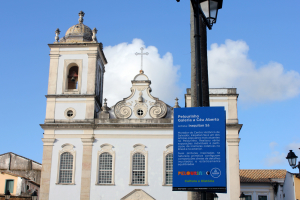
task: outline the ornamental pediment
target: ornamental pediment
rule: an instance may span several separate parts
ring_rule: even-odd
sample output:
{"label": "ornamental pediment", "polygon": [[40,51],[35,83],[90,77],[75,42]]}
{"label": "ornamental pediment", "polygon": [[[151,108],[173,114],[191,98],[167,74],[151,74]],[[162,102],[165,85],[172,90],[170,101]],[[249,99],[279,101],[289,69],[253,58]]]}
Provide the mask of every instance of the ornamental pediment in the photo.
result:
{"label": "ornamental pediment", "polygon": [[155,200],[155,198],[154,198],[147,193],[141,189],[136,189],[134,190],[122,198],[120,199],[123,200]]}
{"label": "ornamental pediment", "polygon": [[[172,118],[173,112],[173,108],[157,98],[151,95],[152,90],[150,86],[151,82],[147,76],[142,71],[137,75],[136,75],[132,81],[131,94],[126,98],[116,103],[113,107],[109,108],[104,106],[102,110],[109,114],[109,118],[126,119],[155,119],[168,118]],[[101,118],[106,118],[104,113],[102,111],[99,116]]]}

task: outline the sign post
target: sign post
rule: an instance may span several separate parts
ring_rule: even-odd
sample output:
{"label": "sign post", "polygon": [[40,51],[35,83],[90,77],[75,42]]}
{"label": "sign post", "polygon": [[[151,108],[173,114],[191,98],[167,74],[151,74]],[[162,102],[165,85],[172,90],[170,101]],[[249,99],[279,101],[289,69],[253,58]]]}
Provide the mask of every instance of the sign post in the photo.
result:
{"label": "sign post", "polygon": [[173,191],[199,191],[225,193],[227,192],[226,161],[226,113],[224,107],[194,107],[190,108],[176,108],[174,112],[174,128],[173,173]]}

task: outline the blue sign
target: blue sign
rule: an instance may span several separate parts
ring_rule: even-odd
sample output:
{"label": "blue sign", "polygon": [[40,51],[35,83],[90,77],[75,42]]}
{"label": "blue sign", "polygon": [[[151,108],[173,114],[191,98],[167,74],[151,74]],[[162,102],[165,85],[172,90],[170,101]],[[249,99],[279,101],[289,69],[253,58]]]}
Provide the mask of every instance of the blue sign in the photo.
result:
{"label": "blue sign", "polygon": [[226,113],[223,107],[194,107],[190,108],[176,108],[174,111],[174,132],[173,169],[173,191],[203,191],[223,193],[227,193],[226,166]]}

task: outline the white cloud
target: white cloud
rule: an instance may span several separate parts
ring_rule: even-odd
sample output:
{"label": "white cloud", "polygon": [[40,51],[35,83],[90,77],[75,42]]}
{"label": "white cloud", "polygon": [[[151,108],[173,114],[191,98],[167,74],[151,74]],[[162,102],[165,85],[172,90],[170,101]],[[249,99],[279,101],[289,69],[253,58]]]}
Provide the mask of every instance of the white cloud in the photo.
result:
{"label": "white cloud", "polygon": [[[272,166],[284,164],[288,164],[287,163],[286,157],[289,151],[287,150],[293,150],[297,156],[297,154],[299,154],[300,143],[294,142],[287,145],[283,148],[284,147],[279,147],[279,144],[275,142],[270,142],[269,147],[270,147],[271,153],[266,155],[266,159],[265,157],[264,162],[265,165],[270,167]],[[279,148],[279,150],[277,149]]]}
{"label": "white cloud", "polygon": [[269,145],[270,148],[273,149],[277,146],[278,146],[278,143],[274,142],[271,142]]}
{"label": "white cloud", "polygon": [[268,166],[269,167],[276,165],[279,165],[286,164],[286,162],[287,162],[285,157],[287,156],[283,153],[281,153],[277,151],[273,151],[271,154],[266,157],[265,162],[264,164]]}
{"label": "white cloud", "polygon": [[289,151],[287,150],[292,150],[297,154],[298,151],[299,153],[300,143],[293,142],[293,143],[288,144],[285,149],[286,149],[287,153]]}
{"label": "white cloud", "polygon": [[113,46],[108,46],[104,48],[104,50],[108,63],[105,68],[106,72],[104,78],[104,98],[108,98],[108,106],[112,106],[117,102],[130,95],[131,94],[130,89],[132,85],[131,81],[139,72],[141,64],[141,60],[140,56],[136,56],[134,52],[140,52],[140,48],[143,47],[145,52],[149,52],[149,56],[143,56],[144,60],[143,68],[145,73],[151,81],[152,95],[168,103],[172,106],[175,104],[174,99],[179,96],[183,88],[179,88],[177,84],[179,77],[179,66],[174,66],[172,54],[168,52],[163,56],[161,57],[156,47],[152,46],[146,47],[141,39],[135,39],[130,43],[123,43]]}
{"label": "white cloud", "polygon": [[280,63],[271,62],[267,65],[258,68],[253,61],[248,58],[249,46],[243,41],[238,41],[226,40],[225,43],[220,45],[216,44],[211,44],[211,50],[208,51],[209,75],[210,87],[237,87],[241,100],[249,102],[262,102],[278,100],[283,100],[295,97],[300,93],[300,76],[298,72],[291,70],[286,72]]}

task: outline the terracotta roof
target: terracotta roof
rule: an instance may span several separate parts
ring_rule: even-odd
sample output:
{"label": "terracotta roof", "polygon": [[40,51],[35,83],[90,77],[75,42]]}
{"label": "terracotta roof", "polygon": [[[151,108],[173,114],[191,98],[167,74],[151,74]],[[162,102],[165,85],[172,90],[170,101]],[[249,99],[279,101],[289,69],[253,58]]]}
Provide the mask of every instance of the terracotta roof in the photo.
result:
{"label": "terracotta roof", "polygon": [[280,170],[259,169],[258,170],[252,169],[253,170],[245,169],[241,169],[240,172],[240,182],[245,183],[255,183],[253,182],[270,183],[271,181],[271,179],[284,179],[287,171],[285,170],[280,169]]}

